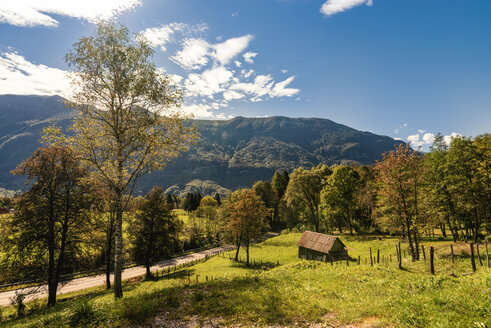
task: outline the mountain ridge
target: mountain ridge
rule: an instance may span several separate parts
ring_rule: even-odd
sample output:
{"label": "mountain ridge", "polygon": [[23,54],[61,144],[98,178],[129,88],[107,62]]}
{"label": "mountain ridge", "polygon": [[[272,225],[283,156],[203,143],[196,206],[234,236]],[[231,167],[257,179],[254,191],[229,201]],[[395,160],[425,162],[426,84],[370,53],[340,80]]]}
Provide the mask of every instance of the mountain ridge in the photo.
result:
{"label": "mountain ridge", "polygon": [[[329,165],[354,162],[362,164],[373,164],[376,160],[381,159],[383,153],[389,151],[402,142],[366,131],[361,131],[325,118],[292,118],[284,116],[253,118],[240,116],[227,120],[191,120],[198,128],[200,139],[197,144],[179,158],[171,163],[161,172],[156,172],[142,178],[137,188],[137,194],[146,193],[154,184],[178,192],[188,184],[195,180],[207,181],[207,194],[211,190],[208,186],[216,184],[217,189],[223,188],[233,190],[239,187],[250,187],[256,180],[270,180],[276,170],[285,170],[290,171],[300,166],[309,167],[322,163]],[[15,190],[23,188],[24,177],[12,176],[8,173],[30,155],[39,145],[40,134],[43,128],[54,122],[65,130],[76,113],[65,108],[64,99],[58,96],[32,96],[0,95],[0,187]]]}

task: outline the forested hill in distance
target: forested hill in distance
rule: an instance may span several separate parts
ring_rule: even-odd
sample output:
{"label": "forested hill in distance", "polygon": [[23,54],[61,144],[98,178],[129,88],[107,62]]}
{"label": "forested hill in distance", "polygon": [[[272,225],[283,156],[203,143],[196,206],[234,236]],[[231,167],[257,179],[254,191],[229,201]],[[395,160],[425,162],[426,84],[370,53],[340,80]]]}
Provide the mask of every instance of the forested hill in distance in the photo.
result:
{"label": "forested hill in distance", "polygon": [[[352,162],[363,164],[372,164],[381,157],[384,152],[393,150],[395,145],[402,143],[389,137],[361,131],[339,124],[327,119],[278,117],[256,118],[237,117],[230,120],[193,120],[200,133],[199,143],[161,172],[155,172],[141,179],[136,193],[145,193],[156,184],[175,193],[194,191],[210,194],[217,190],[222,193],[241,187],[250,187],[256,180],[270,180],[276,170],[292,170],[300,166],[309,167],[322,163],[330,165]],[[65,108],[64,101],[61,97],[2,95],[0,99],[0,187],[12,190],[23,189],[24,177],[11,175],[10,170],[14,169],[21,161],[29,157],[39,145],[40,134],[43,128],[54,122],[66,129],[74,114]]]}

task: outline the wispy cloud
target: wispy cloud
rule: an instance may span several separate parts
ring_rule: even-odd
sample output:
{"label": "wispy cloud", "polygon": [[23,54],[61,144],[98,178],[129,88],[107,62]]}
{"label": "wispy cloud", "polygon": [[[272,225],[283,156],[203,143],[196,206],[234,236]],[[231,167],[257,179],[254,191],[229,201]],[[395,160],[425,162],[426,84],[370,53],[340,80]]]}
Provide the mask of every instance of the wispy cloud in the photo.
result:
{"label": "wispy cloud", "polygon": [[209,44],[206,40],[199,38],[192,38],[183,40],[182,50],[178,51],[175,56],[170,58],[184,69],[193,70],[199,69],[207,65],[210,59],[220,65],[227,65],[235,58],[247,48],[254,37],[251,35],[247,35],[239,37],[232,38],[217,44]]}
{"label": "wispy cloud", "polygon": [[248,52],[243,55],[245,61],[250,64],[253,64],[254,62],[253,58],[255,58],[258,54],[259,53],[252,52]]}
{"label": "wispy cloud", "polygon": [[21,94],[25,95],[29,94],[44,95],[60,95],[66,97],[70,94],[71,87],[67,71],[33,63],[27,60],[20,54],[13,52],[0,54],[0,94]]}
{"label": "wispy cloud", "polygon": [[208,28],[207,24],[190,25],[182,23],[177,23],[173,22],[173,23],[168,24],[157,27],[148,28],[141,32],[140,34],[148,40],[153,47],[159,47],[161,51],[166,51],[166,45],[171,42],[175,41],[174,39],[176,34],[182,36],[191,37],[189,36],[200,34],[206,31]]}
{"label": "wispy cloud", "polygon": [[333,15],[353,8],[353,7],[365,4],[368,6],[373,6],[373,0],[328,0],[321,6],[320,12],[327,16],[331,16]]}
{"label": "wispy cloud", "polygon": [[141,4],[141,0],[87,0],[81,1],[59,0],[38,0],[34,1],[24,0],[2,0],[0,3],[0,23],[5,23],[18,26],[32,27],[33,26],[44,26],[55,27],[59,25],[59,22],[48,14],[60,15],[77,18],[84,19],[90,22],[95,22],[102,19],[105,20],[111,19],[126,11],[132,10]]}

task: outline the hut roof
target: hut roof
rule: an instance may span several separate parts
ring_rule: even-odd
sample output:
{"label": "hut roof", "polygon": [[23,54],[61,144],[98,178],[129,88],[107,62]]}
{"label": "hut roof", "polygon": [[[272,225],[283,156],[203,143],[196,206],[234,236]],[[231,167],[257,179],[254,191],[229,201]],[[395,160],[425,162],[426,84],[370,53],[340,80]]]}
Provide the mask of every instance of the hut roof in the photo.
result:
{"label": "hut roof", "polygon": [[328,253],[331,249],[338,238],[337,236],[323,234],[309,231],[305,231],[302,235],[296,246],[302,247],[314,250],[323,253]]}

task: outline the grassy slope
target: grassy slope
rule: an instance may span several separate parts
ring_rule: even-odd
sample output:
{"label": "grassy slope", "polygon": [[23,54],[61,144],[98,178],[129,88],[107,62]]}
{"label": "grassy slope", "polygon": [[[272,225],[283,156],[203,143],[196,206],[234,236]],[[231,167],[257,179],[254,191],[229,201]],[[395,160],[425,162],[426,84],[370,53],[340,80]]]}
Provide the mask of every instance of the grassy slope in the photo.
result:
{"label": "grassy slope", "polygon": [[[391,252],[395,261],[395,239],[382,239],[342,237],[353,258],[362,257],[362,265],[332,264],[298,260],[296,244],[300,234],[289,234],[274,238],[253,247],[250,255],[258,262],[280,262],[280,266],[272,269],[262,268],[246,268],[243,264],[231,262],[228,258],[218,257],[185,269],[181,279],[164,279],[125,286],[125,299],[115,302],[111,293],[97,289],[86,292],[87,296],[61,301],[54,309],[36,311],[24,319],[10,321],[5,325],[13,327],[67,326],[75,321],[82,326],[121,326],[150,323],[155,316],[164,313],[166,318],[184,320],[192,315],[202,318],[217,318],[224,323],[240,323],[246,326],[274,324],[291,325],[304,325],[308,322],[321,322],[339,325],[352,323],[371,326],[434,327],[491,327],[491,270],[478,266],[477,274],[461,276],[471,270],[466,245],[454,246],[458,255],[455,265],[450,263],[448,241],[433,241],[425,243],[428,249],[430,244],[436,247],[436,276],[430,276],[425,262],[412,263],[406,258],[404,264],[405,270],[397,270],[395,262],[371,266],[363,264],[371,246],[375,255],[378,248],[385,257]],[[199,275],[200,283],[195,283],[195,275]],[[206,276],[214,279],[203,283]],[[188,273],[192,284],[188,283]]]}

